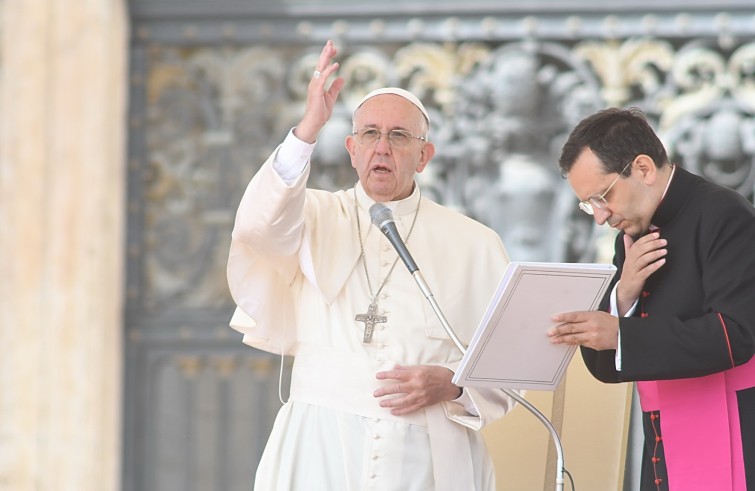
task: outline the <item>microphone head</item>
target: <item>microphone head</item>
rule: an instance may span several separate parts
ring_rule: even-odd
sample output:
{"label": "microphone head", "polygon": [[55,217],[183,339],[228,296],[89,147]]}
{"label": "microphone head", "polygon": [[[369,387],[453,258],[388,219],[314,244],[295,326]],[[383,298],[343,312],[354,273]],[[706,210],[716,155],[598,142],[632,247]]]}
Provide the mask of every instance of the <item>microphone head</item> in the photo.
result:
{"label": "microphone head", "polygon": [[383,225],[389,222],[394,222],[392,211],[387,206],[379,202],[377,202],[370,207],[369,211],[371,218],[372,223],[377,227],[382,229]]}
{"label": "microphone head", "polygon": [[369,208],[372,223],[383,233],[393,246],[411,274],[414,274],[418,268],[401,237],[400,236],[395,223],[392,212],[387,206],[382,203],[377,202]]}

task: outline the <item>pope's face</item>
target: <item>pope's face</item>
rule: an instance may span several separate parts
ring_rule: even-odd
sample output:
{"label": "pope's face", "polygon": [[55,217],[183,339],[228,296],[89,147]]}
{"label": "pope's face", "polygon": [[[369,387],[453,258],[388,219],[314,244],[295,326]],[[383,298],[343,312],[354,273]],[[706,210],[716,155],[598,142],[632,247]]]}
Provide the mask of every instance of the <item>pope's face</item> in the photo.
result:
{"label": "pope's face", "polygon": [[398,147],[391,145],[386,134],[392,130],[402,130],[416,136],[426,136],[424,118],[420,110],[409,101],[400,96],[392,94],[383,94],[368,99],[356,112],[354,119],[354,128],[358,131],[368,127],[383,133],[377,141],[371,143],[361,142],[355,135],[349,135],[346,139],[346,147],[350,155],[352,164],[366,193],[374,200],[380,202],[394,201],[408,197],[413,191],[415,173],[421,172],[434,154],[434,147],[431,143],[412,138],[408,144]]}

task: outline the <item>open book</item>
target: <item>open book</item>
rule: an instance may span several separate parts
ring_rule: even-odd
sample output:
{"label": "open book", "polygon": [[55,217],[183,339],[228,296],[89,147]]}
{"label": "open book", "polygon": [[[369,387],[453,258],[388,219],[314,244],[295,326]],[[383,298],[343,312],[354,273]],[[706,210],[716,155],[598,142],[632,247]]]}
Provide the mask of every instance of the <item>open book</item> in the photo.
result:
{"label": "open book", "polygon": [[512,262],[508,267],[474,336],[453,378],[455,385],[502,388],[545,390],[555,390],[572,359],[576,346],[551,344],[546,333],[555,323],[550,319],[555,314],[576,311],[589,311],[597,309],[616,271],[614,265],[591,263],[550,263]]}

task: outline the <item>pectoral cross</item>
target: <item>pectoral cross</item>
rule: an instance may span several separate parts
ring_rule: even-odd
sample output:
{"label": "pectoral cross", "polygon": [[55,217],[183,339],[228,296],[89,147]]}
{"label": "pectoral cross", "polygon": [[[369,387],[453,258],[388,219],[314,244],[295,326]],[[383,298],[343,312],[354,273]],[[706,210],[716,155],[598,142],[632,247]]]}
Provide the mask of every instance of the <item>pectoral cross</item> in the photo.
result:
{"label": "pectoral cross", "polygon": [[387,316],[376,315],[377,307],[375,303],[371,302],[369,306],[367,314],[359,314],[355,316],[355,320],[364,323],[363,343],[371,343],[375,325],[375,324],[387,322]]}

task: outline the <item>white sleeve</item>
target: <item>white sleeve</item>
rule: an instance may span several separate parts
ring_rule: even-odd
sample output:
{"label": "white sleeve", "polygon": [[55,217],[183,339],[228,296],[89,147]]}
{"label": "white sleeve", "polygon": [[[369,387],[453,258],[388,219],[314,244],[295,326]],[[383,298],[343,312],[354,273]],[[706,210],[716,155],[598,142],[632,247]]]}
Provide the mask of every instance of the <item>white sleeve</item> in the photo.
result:
{"label": "white sleeve", "polygon": [[[610,300],[610,304],[611,314],[618,317],[617,295],[618,281],[611,293]],[[621,371],[621,334],[619,330],[618,336],[617,347],[615,359],[615,367],[617,371]],[[633,304],[623,317],[630,317],[634,312],[638,304],[639,298]]]}
{"label": "white sleeve", "polygon": [[296,182],[301,175],[310,159],[312,153],[316,144],[310,144],[302,141],[295,136],[292,128],[289,132],[281,145],[272,164],[274,169],[282,179],[286,185],[291,186]]}
{"label": "white sleeve", "polygon": [[467,391],[462,388],[462,392],[460,396],[452,402],[459,403],[463,405],[466,411],[470,414],[474,416],[479,416],[476,408],[471,398],[468,394]]}

